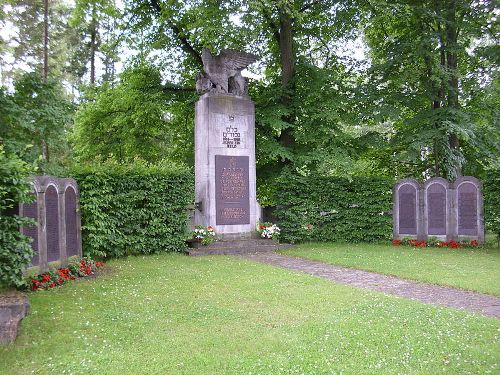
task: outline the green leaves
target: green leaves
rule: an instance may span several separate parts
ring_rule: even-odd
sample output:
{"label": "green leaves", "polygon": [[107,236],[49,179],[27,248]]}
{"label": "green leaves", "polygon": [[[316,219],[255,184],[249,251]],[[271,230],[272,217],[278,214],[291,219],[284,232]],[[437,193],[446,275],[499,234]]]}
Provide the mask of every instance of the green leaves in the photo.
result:
{"label": "green leaves", "polygon": [[182,251],[185,247],[184,239],[187,226],[187,207],[194,199],[192,172],[188,169],[174,166],[151,166],[138,162],[124,165],[108,162],[99,167],[80,167],[73,170],[73,175],[80,187],[80,203],[82,214],[82,227],[83,249],[85,255],[95,256],[104,258],[119,257],[134,254],[144,254],[168,251]]}
{"label": "green leaves", "polygon": [[276,197],[277,208],[275,213],[278,220],[278,224],[282,230],[281,237],[284,241],[294,242],[313,241],[351,242],[365,242],[376,241],[390,238],[392,230],[392,222],[389,214],[392,207],[392,198],[391,191],[393,183],[392,179],[377,177],[354,177],[350,182],[347,178],[335,177],[327,177],[316,174],[305,176],[300,176],[292,174],[286,174],[281,177]]}
{"label": "green leaves", "polygon": [[14,154],[7,154],[0,143],[0,283],[19,287],[23,285],[23,272],[31,260],[34,254],[33,250],[30,244],[30,238],[25,236],[20,233],[20,226],[26,226],[35,224],[32,220],[20,217],[14,214],[19,203],[27,203],[33,201],[32,190],[27,176],[35,171],[32,165],[25,163]]}

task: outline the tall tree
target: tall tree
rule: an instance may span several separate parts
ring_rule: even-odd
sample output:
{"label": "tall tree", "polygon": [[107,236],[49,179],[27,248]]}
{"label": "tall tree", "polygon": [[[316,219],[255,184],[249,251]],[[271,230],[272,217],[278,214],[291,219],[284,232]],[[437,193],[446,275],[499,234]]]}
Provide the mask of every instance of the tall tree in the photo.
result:
{"label": "tall tree", "polygon": [[[497,20],[494,15],[494,4],[489,1],[449,0],[428,0],[424,1],[400,0],[391,2],[371,0],[366,2],[365,36],[370,47],[373,64],[370,74],[371,97],[381,99],[373,101],[376,108],[370,107],[382,120],[393,124],[395,132],[393,143],[399,159],[411,167],[406,170],[451,178],[458,176],[466,165],[465,148],[476,146],[478,127],[472,120],[471,93],[479,88],[484,75],[479,74],[476,68],[478,53],[476,45],[488,40],[494,40]],[[486,68],[491,78],[491,65]]]}

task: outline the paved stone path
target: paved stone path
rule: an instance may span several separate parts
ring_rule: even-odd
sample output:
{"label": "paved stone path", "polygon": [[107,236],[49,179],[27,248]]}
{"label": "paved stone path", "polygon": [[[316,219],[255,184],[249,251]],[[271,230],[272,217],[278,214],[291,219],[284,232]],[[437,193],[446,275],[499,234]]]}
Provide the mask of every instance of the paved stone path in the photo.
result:
{"label": "paved stone path", "polygon": [[500,298],[494,296],[448,287],[417,282],[384,275],[372,272],[331,265],[320,262],[293,257],[270,252],[260,253],[240,255],[245,258],[259,262],[306,273],[340,283],[360,288],[372,290],[420,301],[429,304],[441,305],[470,311],[493,317],[500,318]]}

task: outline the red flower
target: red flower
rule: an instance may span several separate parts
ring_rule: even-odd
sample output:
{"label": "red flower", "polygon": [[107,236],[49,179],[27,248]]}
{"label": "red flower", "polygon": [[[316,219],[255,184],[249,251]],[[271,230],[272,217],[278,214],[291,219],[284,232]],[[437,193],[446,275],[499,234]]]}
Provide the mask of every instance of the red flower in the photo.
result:
{"label": "red flower", "polygon": [[392,240],[392,245],[395,246],[400,246],[401,244],[401,240],[397,239],[393,239],[395,240]]}
{"label": "red flower", "polygon": [[478,245],[478,241],[476,240],[472,240],[470,243],[471,246],[473,247],[477,247]]}
{"label": "red flower", "polygon": [[54,287],[57,285],[53,282],[49,284],[49,287]]}
{"label": "red flower", "polygon": [[46,275],[43,275],[42,282],[46,282],[50,280],[51,278],[52,277],[48,274],[44,274]]}

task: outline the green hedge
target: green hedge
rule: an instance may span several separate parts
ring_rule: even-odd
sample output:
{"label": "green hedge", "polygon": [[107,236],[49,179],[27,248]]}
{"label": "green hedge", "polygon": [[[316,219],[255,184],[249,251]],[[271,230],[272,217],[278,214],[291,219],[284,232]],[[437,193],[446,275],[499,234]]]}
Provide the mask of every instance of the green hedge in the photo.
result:
{"label": "green hedge", "polygon": [[316,175],[302,176],[287,174],[280,179],[277,197],[277,206],[275,214],[281,229],[281,239],[287,242],[295,243],[309,240],[314,241],[367,242],[391,239],[392,235],[392,218],[390,214],[392,207],[392,188],[394,183],[393,179],[373,177],[354,177],[352,181],[345,178],[320,176]]}
{"label": "green hedge", "polygon": [[494,233],[500,238],[500,170],[492,170],[487,172],[485,179],[483,181],[484,206],[486,229]]}
{"label": "green hedge", "polygon": [[24,284],[23,272],[30,262],[34,254],[30,242],[30,238],[21,234],[19,230],[20,226],[34,225],[33,220],[17,216],[16,208],[19,203],[29,203],[34,199],[31,193],[32,189],[28,177],[34,170],[33,166],[29,165],[13,154],[6,154],[1,144],[0,147],[0,284],[19,287]]}
{"label": "green hedge", "polygon": [[187,206],[194,200],[193,175],[189,169],[176,167],[148,166],[137,164],[127,166],[112,164],[96,167],[81,167],[73,170],[72,175],[79,183],[82,220],[82,237],[84,254],[104,258],[125,256],[131,254],[140,254],[170,251],[181,251],[185,249],[185,235],[187,220]]}

